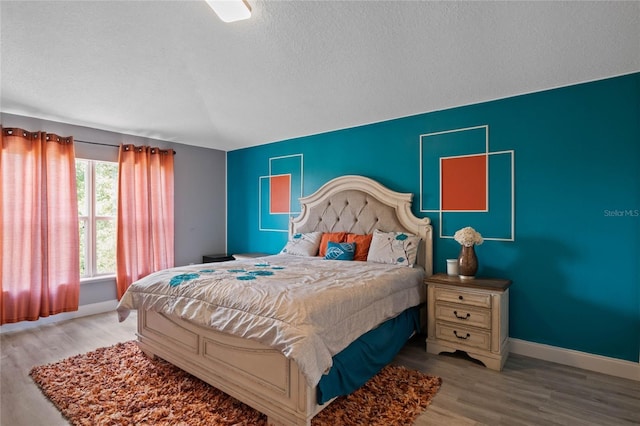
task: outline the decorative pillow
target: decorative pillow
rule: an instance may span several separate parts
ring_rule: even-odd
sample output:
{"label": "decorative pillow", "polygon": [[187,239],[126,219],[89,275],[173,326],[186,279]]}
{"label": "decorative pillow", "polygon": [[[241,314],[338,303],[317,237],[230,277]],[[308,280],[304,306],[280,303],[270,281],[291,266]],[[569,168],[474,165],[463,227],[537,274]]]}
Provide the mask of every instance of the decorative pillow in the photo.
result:
{"label": "decorative pillow", "polygon": [[327,245],[329,241],[338,243],[343,242],[347,234],[346,232],[336,232],[332,233],[324,233],[321,238],[319,249],[319,253],[318,255],[323,257],[326,255]]}
{"label": "decorative pillow", "polygon": [[416,261],[418,247],[420,238],[417,236],[401,232],[383,232],[375,229],[368,254],[367,261],[380,263],[393,264],[397,264],[409,266],[413,266]]}
{"label": "decorative pillow", "polygon": [[322,232],[313,232],[309,233],[299,233],[291,235],[287,243],[280,253],[302,256],[316,256],[322,235]]}
{"label": "decorative pillow", "polygon": [[368,254],[373,235],[374,234],[368,234],[364,235],[348,233],[346,237],[346,242],[352,242],[356,244],[356,248],[353,260],[360,261],[367,261]]}
{"label": "decorative pillow", "polygon": [[325,259],[330,260],[353,260],[356,247],[356,243],[340,243],[329,241],[328,246],[326,252]]}

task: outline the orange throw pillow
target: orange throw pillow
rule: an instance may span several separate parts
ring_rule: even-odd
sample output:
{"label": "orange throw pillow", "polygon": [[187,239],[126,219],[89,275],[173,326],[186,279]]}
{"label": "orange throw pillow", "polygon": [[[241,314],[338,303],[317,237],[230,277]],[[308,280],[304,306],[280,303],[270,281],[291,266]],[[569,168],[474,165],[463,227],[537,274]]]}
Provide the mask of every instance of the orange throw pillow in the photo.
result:
{"label": "orange throw pillow", "polygon": [[344,232],[335,232],[333,233],[323,233],[320,243],[318,256],[325,257],[328,243],[329,241],[333,242],[338,243],[344,242],[344,239],[348,233]]}
{"label": "orange throw pillow", "polygon": [[350,234],[352,233],[346,235],[346,242],[351,243],[356,243],[355,250],[354,260],[359,261],[367,261],[368,253],[372,239],[373,234],[359,235],[361,234]]}

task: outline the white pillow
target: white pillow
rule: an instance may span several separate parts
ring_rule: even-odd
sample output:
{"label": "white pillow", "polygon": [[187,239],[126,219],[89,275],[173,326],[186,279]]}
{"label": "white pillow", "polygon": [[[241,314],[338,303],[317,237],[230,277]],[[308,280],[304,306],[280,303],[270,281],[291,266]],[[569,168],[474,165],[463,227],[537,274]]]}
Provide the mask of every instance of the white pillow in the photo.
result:
{"label": "white pillow", "polygon": [[310,233],[299,233],[291,235],[286,245],[280,252],[283,253],[301,256],[315,256],[317,255],[322,235],[322,232],[312,232]]}
{"label": "white pillow", "polygon": [[406,265],[412,267],[416,262],[417,254],[420,237],[402,232],[383,232],[379,230],[374,230],[372,239],[368,254],[367,261],[380,263]]}

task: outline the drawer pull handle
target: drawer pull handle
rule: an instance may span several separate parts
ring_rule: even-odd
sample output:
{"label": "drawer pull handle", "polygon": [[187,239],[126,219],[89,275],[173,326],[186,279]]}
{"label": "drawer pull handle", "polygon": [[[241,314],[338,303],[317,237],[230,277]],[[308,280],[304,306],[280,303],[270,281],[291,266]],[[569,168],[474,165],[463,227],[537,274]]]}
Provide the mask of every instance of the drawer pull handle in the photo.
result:
{"label": "drawer pull handle", "polygon": [[462,336],[458,335],[456,330],[453,331],[454,334],[457,338],[465,340],[469,338],[470,336],[470,334],[468,333],[466,333],[466,336]]}
{"label": "drawer pull handle", "polygon": [[458,298],[460,300],[464,300],[464,297],[461,295],[459,295]]}
{"label": "drawer pull handle", "polygon": [[458,311],[453,311],[453,312],[456,317],[457,318],[461,320],[465,320],[469,319],[470,315],[470,313],[467,313],[466,316],[459,316],[457,312]]}

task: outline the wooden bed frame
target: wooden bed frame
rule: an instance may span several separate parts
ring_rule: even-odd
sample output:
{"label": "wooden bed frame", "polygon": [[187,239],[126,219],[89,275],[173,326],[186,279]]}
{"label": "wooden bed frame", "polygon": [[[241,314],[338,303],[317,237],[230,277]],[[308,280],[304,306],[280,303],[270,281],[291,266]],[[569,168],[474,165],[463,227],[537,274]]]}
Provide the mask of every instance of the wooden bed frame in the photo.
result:
{"label": "wooden bed frame", "polygon": [[[331,402],[319,406],[316,402],[316,388],[309,386],[294,361],[288,359],[280,352],[261,344],[150,311],[140,310],[138,314],[138,346],[150,357],[160,357],[267,415],[269,425],[310,425],[313,417]],[[360,176],[343,176],[330,181],[313,194],[301,199],[302,213],[291,221],[290,232],[309,232],[313,231],[334,232],[342,231],[363,234],[370,233],[375,229],[386,231],[405,231],[420,236],[422,240],[418,253],[418,264],[423,266],[428,276],[432,274],[432,229],[429,218],[416,218],[411,211],[412,194],[395,192],[368,178]]]}

